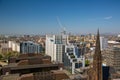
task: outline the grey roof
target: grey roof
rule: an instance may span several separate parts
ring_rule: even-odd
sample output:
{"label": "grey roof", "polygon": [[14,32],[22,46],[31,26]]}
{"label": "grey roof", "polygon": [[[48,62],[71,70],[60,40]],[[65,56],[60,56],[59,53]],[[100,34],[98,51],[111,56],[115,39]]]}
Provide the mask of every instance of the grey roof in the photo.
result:
{"label": "grey roof", "polygon": [[0,80],[17,80],[19,78],[19,74],[11,74],[9,75],[2,75],[0,78]]}

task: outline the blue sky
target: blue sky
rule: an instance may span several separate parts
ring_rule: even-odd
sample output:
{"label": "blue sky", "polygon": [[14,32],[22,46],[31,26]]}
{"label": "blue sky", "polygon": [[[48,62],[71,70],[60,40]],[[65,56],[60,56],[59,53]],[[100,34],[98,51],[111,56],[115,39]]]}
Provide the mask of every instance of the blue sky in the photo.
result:
{"label": "blue sky", "polygon": [[66,31],[73,33],[96,33],[97,29],[99,28],[101,33],[105,33],[109,32],[114,33],[119,33],[120,29],[120,0],[0,0],[0,34],[40,34],[55,33],[59,33],[61,29],[61,28],[65,27]]}

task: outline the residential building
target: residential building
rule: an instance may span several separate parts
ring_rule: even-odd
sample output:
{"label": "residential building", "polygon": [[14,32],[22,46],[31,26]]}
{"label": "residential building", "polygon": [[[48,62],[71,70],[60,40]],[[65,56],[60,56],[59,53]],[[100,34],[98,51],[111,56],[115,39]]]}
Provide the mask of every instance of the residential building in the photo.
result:
{"label": "residential building", "polygon": [[118,37],[120,37],[120,34],[118,34]]}
{"label": "residential building", "polygon": [[50,56],[51,56],[51,60],[54,62],[58,62],[62,63],[62,56],[64,52],[64,46],[62,42],[62,36],[60,35],[46,35],[46,54]]}
{"label": "residential building", "polygon": [[104,54],[105,59],[107,67],[108,66],[110,66],[114,68],[116,70],[114,71],[120,72],[120,48],[118,47],[115,47],[108,49],[103,52]]}
{"label": "residential building", "polygon": [[15,41],[8,41],[8,47],[12,49],[12,51],[20,52],[20,43],[18,43]]}
{"label": "residential building", "polygon": [[2,43],[0,43],[0,52],[3,53],[8,53],[8,52],[12,51],[12,49],[8,47],[8,43],[6,42]]}
{"label": "residential building", "polygon": [[64,67],[68,70],[73,74],[75,74],[75,69],[82,67],[85,67],[85,60],[84,56],[82,56],[77,46],[71,45],[66,45],[65,48],[65,53],[63,54],[64,58],[63,59]]}
{"label": "residential building", "polygon": [[31,41],[23,41],[25,42],[21,42],[20,45],[20,53],[24,54],[29,53],[41,53],[42,47],[40,44],[35,43]]}

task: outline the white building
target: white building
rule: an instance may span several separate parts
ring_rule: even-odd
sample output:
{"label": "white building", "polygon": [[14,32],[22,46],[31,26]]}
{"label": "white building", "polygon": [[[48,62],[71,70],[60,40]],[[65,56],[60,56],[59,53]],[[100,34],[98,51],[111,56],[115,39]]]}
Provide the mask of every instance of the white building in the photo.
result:
{"label": "white building", "polygon": [[120,37],[120,34],[118,34],[118,37]]}
{"label": "white building", "polygon": [[51,60],[55,62],[59,62],[62,63],[62,56],[64,52],[64,46],[62,40],[62,36],[60,35],[46,35],[46,54],[50,56],[51,56]]}
{"label": "white building", "polygon": [[8,47],[12,49],[12,51],[15,51],[20,52],[20,44],[14,41],[8,41]]}
{"label": "white building", "polygon": [[100,43],[101,51],[107,48],[108,46],[108,40],[106,38],[102,37],[100,37]]}
{"label": "white building", "polygon": [[77,49],[78,51],[77,46],[71,45],[66,45],[65,47],[64,60],[64,64],[65,68],[71,72],[73,74],[75,74],[75,70],[80,68],[81,67],[85,67],[85,57],[81,55],[79,58],[77,57],[79,52],[80,55],[80,52],[75,50]]}

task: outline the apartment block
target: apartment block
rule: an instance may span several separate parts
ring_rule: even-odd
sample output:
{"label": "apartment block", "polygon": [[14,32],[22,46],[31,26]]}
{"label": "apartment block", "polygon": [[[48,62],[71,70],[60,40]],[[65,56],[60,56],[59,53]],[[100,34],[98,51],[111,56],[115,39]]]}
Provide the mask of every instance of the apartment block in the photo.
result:
{"label": "apartment block", "polygon": [[23,41],[25,42],[21,42],[20,45],[20,53],[24,54],[31,53],[41,53],[42,49],[42,46],[39,44],[35,43],[31,41]]}

